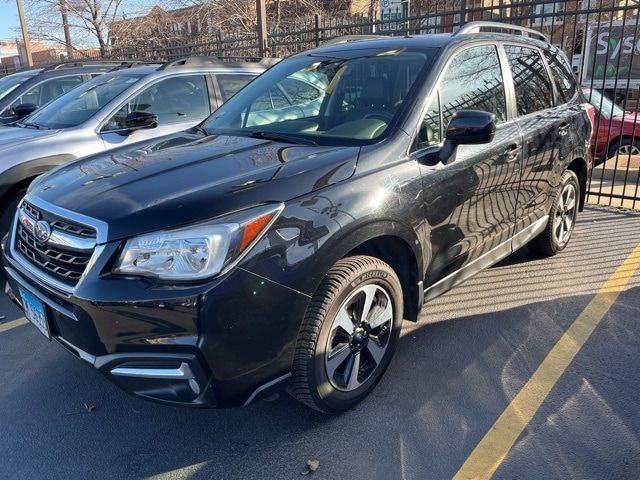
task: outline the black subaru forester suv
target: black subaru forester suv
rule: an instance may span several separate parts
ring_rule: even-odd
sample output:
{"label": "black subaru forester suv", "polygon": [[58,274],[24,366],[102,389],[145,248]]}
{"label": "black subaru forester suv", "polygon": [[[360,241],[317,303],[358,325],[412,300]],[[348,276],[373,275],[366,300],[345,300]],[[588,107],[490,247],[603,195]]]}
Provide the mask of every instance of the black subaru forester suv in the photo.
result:
{"label": "black subaru forester suv", "polygon": [[290,57],[263,73],[197,128],[154,141],[67,164],[36,180],[19,206],[12,230],[3,243],[8,293],[32,322],[43,332],[132,394],[170,404],[220,407],[246,405],[283,387],[306,405],[328,413],[342,411],[362,400],[381,378],[395,351],[403,319],[416,321],[425,302],[524,245],[550,256],[566,247],[585,197],[591,126],[566,57],[533,30],[484,23],[465,26],[455,34],[386,38],[347,39]]}

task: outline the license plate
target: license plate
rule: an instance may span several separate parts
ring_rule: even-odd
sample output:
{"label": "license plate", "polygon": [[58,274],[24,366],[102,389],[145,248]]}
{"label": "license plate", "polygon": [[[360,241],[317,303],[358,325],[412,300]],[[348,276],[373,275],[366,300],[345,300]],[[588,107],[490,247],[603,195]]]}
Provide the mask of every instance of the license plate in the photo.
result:
{"label": "license plate", "polygon": [[49,339],[51,338],[46,313],[46,308],[43,302],[39,300],[36,296],[21,288],[19,288],[24,312],[27,319],[31,322],[40,330],[43,335]]}

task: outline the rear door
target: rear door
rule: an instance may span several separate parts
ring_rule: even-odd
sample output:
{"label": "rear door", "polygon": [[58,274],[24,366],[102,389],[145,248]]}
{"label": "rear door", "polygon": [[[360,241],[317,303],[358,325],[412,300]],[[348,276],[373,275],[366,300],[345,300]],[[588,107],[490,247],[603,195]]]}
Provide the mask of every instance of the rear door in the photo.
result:
{"label": "rear door", "polygon": [[[211,103],[205,74],[192,74],[175,76],[162,79],[149,85],[126,101],[101,127],[100,134],[106,150],[189,129],[196,125],[209,116],[211,112]],[[147,112],[156,114],[158,118],[158,124],[157,128],[142,129],[127,133],[125,127],[125,119],[131,112]]]}
{"label": "rear door", "polygon": [[501,62],[496,44],[469,47],[455,54],[439,79],[436,92],[431,99],[424,117],[414,155],[420,157],[421,152],[439,148],[450,119],[456,111],[467,109],[487,111],[496,115],[497,129],[493,141],[483,145],[459,145],[455,161],[448,164],[421,162],[426,219],[430,233],[432,259],[426,278],[426,286],[434,284],[509,241],[513,232],[518,188],[520,177],[521,141],[519,127],[509,117],[505,83],[505,64]]}
{"label": "rear door", "polygon": [[523,138],[523,157],[521,186],[518,198],[516,215],[517,219],[516,232],[523,230],[537,222],[543,222],[550,209],[562,173],[558,168],[571,152],[570,131],[572,124],[572,113],[568,112],[562,101],[554,102],[554,86],[540,50],[536,47],[519,45],[505,45],[504,48],[512,76],[515,100],[515,113]]}

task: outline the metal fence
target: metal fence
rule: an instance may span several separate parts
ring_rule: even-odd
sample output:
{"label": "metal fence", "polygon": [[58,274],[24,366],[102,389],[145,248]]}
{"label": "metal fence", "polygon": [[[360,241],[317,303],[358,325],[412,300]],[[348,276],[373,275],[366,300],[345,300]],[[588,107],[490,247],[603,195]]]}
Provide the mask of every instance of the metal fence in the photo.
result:
{"label": "metal fence", "polygon": [[365,34],[403,35],[453,32],[469,21],[490,20],[526,26],[540,31],[567,54],[579,81],[597,108],[592,145],[598,159],[589,180],[588,195],[589,202],[640,209],[640,118],[636,121],[636,113],[640,108],[640,45],[638,0],[577,0],[555,1],[463,0],[375,0],[379,7],[375,16],[346,14],[339,17],[310,16],[284,28],[268,31],[267,38],[262,39],[256,34],[244,35],[219,32],[160,44],[141,43],[134,49],[112,47],[109,58],[164,61],[192,55],[215,55],[221,58],[236,59],[258,58],[258,44],[266,45],[270,56],[283,57],[317,46],[328,40],[344,35]]}

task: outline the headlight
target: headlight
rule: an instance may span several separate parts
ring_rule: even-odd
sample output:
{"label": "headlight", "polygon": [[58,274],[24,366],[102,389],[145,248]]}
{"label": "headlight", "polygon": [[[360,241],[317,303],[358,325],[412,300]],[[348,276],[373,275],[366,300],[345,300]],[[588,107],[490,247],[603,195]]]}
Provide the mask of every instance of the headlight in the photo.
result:
{"label": "headlight", "polygon": [[161,231],[132,238],[126,244],[114,273],[133,275],[151,276],[167,280],[196,280],[211,277],[232,268],[257,241],[275,220],[283,208],[282,204],[254,208],[223,218],[178,229]]}

